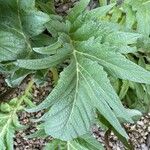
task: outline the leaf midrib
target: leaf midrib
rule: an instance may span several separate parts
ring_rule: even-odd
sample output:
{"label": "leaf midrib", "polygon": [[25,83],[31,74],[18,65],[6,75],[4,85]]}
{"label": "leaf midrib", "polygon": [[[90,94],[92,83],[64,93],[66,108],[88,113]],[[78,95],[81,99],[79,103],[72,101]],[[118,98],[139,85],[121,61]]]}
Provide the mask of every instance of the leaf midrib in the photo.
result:
{"label": "leaf midrib", "polygon": [[[67,125],[69,122],[71,118],[74,111],[75,104],[77,99],[77,95],[78,91],[76,90],[78,90],[79,78],[78,64],[78,63],[75,51],[73,51],[73,55],[75,60],[76,66],[75,64],[76,68],[76,81],[75,94],[72,106],[71,111],[66,123],[65,122],[64,127],[67,126]],[[62,134],[63,134],[63,133],[62,132]]]}

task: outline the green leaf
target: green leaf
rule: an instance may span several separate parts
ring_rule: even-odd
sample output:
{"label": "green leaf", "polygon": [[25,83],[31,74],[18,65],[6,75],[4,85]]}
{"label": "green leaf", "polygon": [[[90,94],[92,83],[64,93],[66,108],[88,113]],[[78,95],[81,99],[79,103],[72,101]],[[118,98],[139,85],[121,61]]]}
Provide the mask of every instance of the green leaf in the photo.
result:
{"label": "green leaf", "polygon": [[134,121],[138,121],[142,116],[142,113],[140,111],[133,109],[127,109],[127,111],[131,117],[132,117]]}
{"label": "green leaf", "polygon": [[55,141],[57,140],[53,141],[52,143],[47,144],[45,148],[43,149],[46,150],[52,149],[57,150],[57,149],[64,150],[82,150],[80,149],[84,150],[88,150],[88,149],[78,143],[74,141],[69,141],[65,143],[60,141]]}
{"label": "green leaf", "polygon": [[54,140],[50,143],[49,143],[45,146],[44,150],[50,150],[51,149],[56,150],[60,149],[61,150],[69,150],[67,146],[67,143],[59,140],[54,139],[56,140]]}
{"label": "green leaf", "polygon": [[[4,114],[1,110],[0,113],[0,149],[3,150],[13,150],[13,140],[15,132],[16,131],[22,128],[22,125],[19,124],[18,118],[16,112],[16,110],[19,108],[15,107],[17,108],[12,109],[14,108],[10,109],[13,110],[8,112],[6,110]],[[1,103],[1,108],[3,107]],[[10,104],[7,104],[7,108],[8,106]],[[3,110],[5,109],[4,107]],[[15,118],[15,122],[14,120]]]}
{"label": "green leaf", "polygon": [[37,47],[42,47],[47,46],[55,42],[55,39],[46,34],[40,34],[31,38],[31,46],[36,48]]}
{"label": "green leaf", "polygon": [[2,102],[0,105],[0,109],[1,107],[0,114],[0,149],[3,150],[13,150],[14,148],[13,139],[14,141],[15,132],[26,128],[26,126],[20,124],[19,120],[18,115],[17,113],[23,108],[22,105],[24,98],[29,96],[31,88],[32,88],[33,83],[34,82],[30,81],[24,93],[19,98],[15,98],[13,99],[8,103],[3,104]]}
{"label": "green leaf", "polygon": [[36,6],[40,8],[42,11],[43,12],[49,14],[55,14],[55,12],[54,1],[52,0],[45,1],[39,0],[36,1]]}
{"label": "green leaf", "polygon": [[113,10],[111,20],[111,22],[116,22],[117,23],[119,19],[122,19],[122,11],[117,7],[116,6]]}
{"label": "green leaf", "polygon": [[96,139],[92,136],[93,135],[88,134],[84,135],[79,138],[75,140],[77,142],[81,145],[85,147],[89,150],[104,150],[104,149],[100,142],[96,141],[98,140]]}
{"label": "green leaf", "polygon": [[100,6],[102,6],[105,5],[103,6],[107,5],[107,0],[99,0]]}
{"label": "green leaf", "polygon": [[71,48],[72,49],[70,45],[68,44],[67,43],[64,47],[56,50],[56,54],[55,54],[51,56],[47,56],[43,58],[39,59],[18,59],[14,64],[19,67],[32,70],[38,70],[43,69],[50,68],[57,65],[67,58],[71,52]]}
{"label": "green leaf", "polygon": [[92,135],[87,134],[77,139],[71,141],[65,142],[58,140],[54,139],[56,140],[54,140],[50,143],[48,143],[44,149],[45,150],[53,149],[56,150],[59,148],[61,150],[104,150],[104,149],[100,143],[98,141],[92,137]]}
{"label": "green leaf", "polygon": [[83,17],[85,21],[96,18],[99,19],[105,16],[107,12],[108,13],[115,5],[115,3],[101,7],[96,8],[91,10],[92,11],[88,11],[84,14],[86,15],[83,15]]}
{"label": "green leaf", "polygon": [[[111,126],[113,129],[126,143],[129,137],[121,125],[118,118],[122,118],[125,122],[133,122],[132,117],[128,114],[126,109],[123,106],[113,88],[109,80],[108,76],[114,76],[117,78],[128,80],[141,83],[150,83],[150,72],[127,59],[123,54],[129,53],[136,49],[136,44],[141,35],[135,33],[123,32],[120,26],[109,22],[99,20],[98,16],[98,12],[105,12],[113,7],[111,6],[100,8],[103,10],[97,9],[89,12],[84,11],[87,1],[80,1],[79,5],[75,6],[68,16],[69,21],[55,16],[51,16],[51,21],[46,26],[51,35],[56,39],[59,39],[63,35],[61,39],[62,43],[62,48],[59,48],[59,44],[50,45],[45,49],[41,48],[40,51],[41,55],[39,59],[18,60],[15,64],[20,67],[33,70],[46,69],[63,62],[65,60],[67,60],[68,65],[61,73],[58,83],[46,99],[46,100],[36,107],[27,111],[33,112],[46,109],[46,113],[36,121],[41,121],[44,126],[45,133],[52,136],[52,137],[66,141],[74,139],[87,133],[89,133],[91,127],[95,122],[95,117],[96,113],[100,113],[108,123],[107,127]],[[82,149],[81,146],[73,142],[73,145]],[[46,53],[52,51],[56,51],[56,54]],[[94,19],[94,15],[95,10],[96,15]],[[43,50],[45,54],[42,54]],[[67,45],[67,47],[63,46]]]}
{"label": "green leaf", "polygon": [[46,24],[47,30],[51,33],[53,37],[55,37],[59,36],[60,33],[64,33],[68,34],[70,31],[71,25],[70,21],[66,20],[65,22],[62,21],[62,17],[61,20],[57,18],[58,19],[54,18],[56,19],[51,18],[53,19],[48,23]]}
{"label": "green leaf", "polygon": [[126,5],[123,7],[125,12],[126,12],[126,22],[125,22],[127,29],[132,29],[134,24],[136,21],[136,16],[134,11],[133,11],[131,6],[129,5],[124,4]]}
{"label": "green leaf", "polygon": [[72,8],[67,17],[67,18],[69,21],[74,22],[77,17],[83,12],[90,1],[91,0],[82,0],[76,5],[75,5],[73,9]]}
{"label": "green leaf", "polygon": [[[69,140],[76,137],[84,134],[89,131],[92,121],[93,115],[92,111],[92,107],[96,108],[107,118],[109,122],[113,123],[114,127],[126,137],[128,137],[120,125],[116,117],[115,116],[114,112],[119,115],[124,116],[127,120],[131,120],[127,116],[125,117],[123,111],[124,109],[109,82],[107,78],[106,74],[103,70],[98,64],[87,59],[83,59],[79,56],[77,63],[73,62],[63,73],[60,78],[62,80],[57,82],[58,84],[51,94],[47,98],[47,100],[42,103],[36,108],[29,111],[35,111],[46,108],[52,106],[48,113],[45,114],[42,118],[45,122],[45,130],[47,134],[51,135],[56,138],[59,138],[65,140]],[[67,82],[64,82],[66,77],[67,77]],[[95,68],[91,67],[95,65]],[[101,71],[101,74],[97,73]],[[114,99],[114,101],[111,100]],[[115,110],[113,111],[111,109]],[[53,124],[50,123],[53,122]],[[77,125],[80,124],[80,126]]]}
{"label": "green leaf", "polygon": [[57,53],[57,49],[61,47],[62,46],[62,42],[61,39],[58,39],[58,41],[50,45],[45,47],[39,47],[41,48],[37,47],[39,48],[33,48],[34,51],[41,54],[53,54]]}
{"label": "green leaf", "polygon": [[78,29],[73,32],[71,36],[73,40],[78,41],[82,41],[86,40],[85,41],[92,37],[99,37],[99,42],[101,42],[103,36],[104,38],[105,36],[110,34],[111,33],[119,30],[119,26],[118,26],[115,24],[107,23],[109,22],[100,21],[92,20],[92,19],[87,22],[82,22],[82,24]]}
{"label": "green leaf", "polygon": [[[75,65],[73,62],[67,69],[63,72],[62,77],[63,82],[57,84],[59,85],[56,88],[62,89],[58,91],[54,90],[54,92],[47,98],[49,101],[54,101],[55,103],[51,108],[49,112],[45,115],[43,119],[46,121],[45,126],[45,132],[57,138],[60,138],[64,140],[69,140],[76,137],[81,134],[85,134],[89,129],[92,121],[92,111],[91,106],[87,103],[84,101],[86,100],[79,96],[83,95],[82,91],[77,89],[82,85],[78,85],[78,82],[76,78]],[[68,83],[64,83],[66,76],[68,79]],[[54,123],[50,125],[51,120]],[[49,116],[49,120],[45,119]],[[68,84],[69,86],[71,88],[68,88]],[[80,94],[78,93],[76,92],[80,92]],[[61,97],[60,101],[59,97]],[[84,118],[85,122],[82,118]],[[48,103],[47,106],[49,107]],[[77,125],[80,124],[80,126]]]}
{"label": "green leaf", "polygon": [[79,50],[78,52],[81,56],[85,56],[93,60],[95,60],[99,62],[102,66],[106,68],[109,73],[114,76],[123,79],[141,83],[150,83],[150,72],[147,71],[143,68],[128,60],[122,55],[120,53],[111,51],[107,45],[101,44],[94,45],[90,43],[86,42],[77,42],[77,47],[75,47]]}
{"label": "green leaf", "polygon": [[72,142],[68,141],[67,144],[68,150],[71,150],[69,149],[74,150],[80,150],[80,149],[84,150],[88,150],[88,149],[79,144],[74,141],[70,141]]}
{"label": "green leaf", "polygon": [[11,111],[11,107],[6,103],[1,103],[0,108],[1,111],[5,113],[6,112],[7,113]]}
{"label": "green leaf", "polygon": [[[149,37],[150,33],[150,25],[149,27],[150,21],[149,11],[150,9],[150,4],[149,0],[129,0],[125,1],[125,4],[128,4],[124,6],[128,9],[130,8],[128,7],[132,7],[132,10],[126,13],[129,15],[127,16],[131,18],[132,22],[133,22],[133,19],[134,21],[136,17],[137,25],[137,30],[138,32],[143,34],[145,37]],[[131,23],[132,24],[128,26],[130,26],[134,23]],[[133,15],[134,13],[134,17]]]}
{"label": "green leaf", "polygon": [[[66,59],[70,58],[69,65],[61,74],[57,85],[46,99],[38,106],[27,111],[32,112],[47,109],[47,110],[43,117],[37,121],[44,121],[44,127],[46,134],[50,135],[56,138],[67,141],[75,138],[89,132],[91,125],[95,122],[94,118],[96,109],[108,122],[113,127],[115,131],[125,139],[128,140],[128,136],[120,124],[117,118],[123,118],[127,122],[133,122],[131,117],[121,103],[108,78],[106,72],[115,77],[127,80],[144,83],[150,83],[150,72],[130,61],[121,54],[130,53],[135,46],[137,41],[141,36],[140,34],[124,32],[123,33],[118,25],[102,21],[97,20],[97,18],[93,19],[89,17],[85,23],[82,19],[80,25],[74,21],[73,25],[69,31],[69,33],[65,40],[63,40],[64,43],[68,43],[72,46]],[[52,61],[47,59],[45,64],[41,61],[36,60],[33,62],[23,66],[20,62],[17,64],[23,67],[28,67],[41,69],[41,66],[46,65],[46,67],[51,67]],[[58,23],[59,28],[52,31],[56,37],[60,37],[56,32],[62,32],[66,35],[68,33],[60,28],[65,23],[55,18]],[[81,13],[77,18],[82,18],[83,14],[86,16],[85,12]],[[60,57],[59,52],[55,59]],[[87,14],[90,16],[90,12]],[[51,58],[56,55],[52,55]],[[24,61],[25,63],[30,61]],[[92,10],[91,14],[93,14]]]}
{"label": "green leaf", "polygon": [[106,39],[106,42],[108,42],[112,44],[112,43],[115,44],[121,44],[119,45],[123,44],[124,45],[133,44],[137,42],[137,39],[141,38],[141,35],[136,33],[132,33],[122,32],[114,32],[110,34],[106,37],[105,41]]}
{"label": "green leaf", "polygon": [[16,87],[21,84],[21,82],[32,72],[28,70],[19,69],[15,71],[8,77],[7,78],[6,80],[5,80],[8,85],[8,86],[12,87]]}
{"label": "green leaf", "polygon": [[119,98],[122,100],[125,96],[126,95],[129,88],[129,81],[123,80],[122,83],[121,90],[120,88]]}
{"label": "green leaf", "polygon": [[16,60],[17,58],[24,57],[28,54],[27,53],[31,52],[32,50],[29,40],[30,37],[40,34],[44,29],[44,24],[49,21],[49,16],[36,9],[34,5],[35,1],[33,0],[4,0],[6,1],[0,0],[0,7],[1,5],[0,14],[0,46],[0,62],[3,61]]}

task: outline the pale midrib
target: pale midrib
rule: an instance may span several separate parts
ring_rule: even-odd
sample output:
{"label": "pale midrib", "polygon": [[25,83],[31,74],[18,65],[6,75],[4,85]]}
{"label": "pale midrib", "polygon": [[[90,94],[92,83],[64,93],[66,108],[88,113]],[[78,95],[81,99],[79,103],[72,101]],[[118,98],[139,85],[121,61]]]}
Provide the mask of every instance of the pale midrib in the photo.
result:
{"label": "pale midrib", "polygon": [[77,99],[78,88],[79,76],[78,62],[77,60],[76,53],[77,52],[73,51],[73,55],[75,59],[76,65],[76,70],[77,74],[76,72],[77,78],[76,76],[76,81],[75,94],[72,106],[70,114],[67,121],[64,126],[65,127],[68,123],[69,122],[74,111],[75,104]]}
{"label": "pale midrib", "polygon": [[6,130],[11,123],[12,119],[10,114],[9,120],[8,118],[7,122],[3,127],[0,133],[0,138],[4,136],[6,132]]}
{"label": "pale midrib", "polygon": [[5,135],[5,134],[7,130],[8,127],[9,129],[10,124],[11,124],[14,117],[15,114],[16,116],[16,113],[23,101],[24,97],[24,95],[20,100],[20,101],[17,106],[11,113],[9,116],[9,117],[6,124],[5,125],[1,131],[0,136],[0,137],[4,135]]}
{"label": "pale midrib", "polygon": [[77,53],[81,55],[87,56],[88,57],[93,58],[99,61],[100,62],[111,65],[115,67],[117,67],[117,68],[122,70],[122,68],[114,64],[99,58],[93,55],[88,54],[86,53],[80,52],[76,50]]}
{"label": "pale midrib", "polygon": [[67,150],[73,150],[69,148],[71,147],[70,146],[75,150],[79,150],[77,149],[68,141],[67,144]]}
{"label": "pale midrib", "polygon": [[17,105],[14,109],[12,112],[11,110],[11,112],[8,119],[6,124],[5,125],[2,129],[0,133],[0,138],[5,135],[6,132],[8,128],[11,124],[13,120],[14,117],[19,109],[19,108],[23,102],[25,98],[28,94],[30,90],[31,89],[33,84],[32,80],[31,80],[28,85],[25,91],[23,96],[19,99],[18,98],[19,102],[18,101]]}
{"label": "pale midrib", "polygon": [[[79,69],[78,62],[75,51],[74,53],[74,56],[76,64],[76,77],[77,75],[76,80],[76,84],[75,93],[75,97],[73,103],[73,108],[74,108],[76,100],[77,100],[77,96],[79,83]],[[73,109],[71,110],[73,111]],[[72,113],[73,113],[74,112],[72,112]]]}
{"label": "pale midrib", "polygon": [[[111,99],[110,95],[109,97],[108,95],[105,91],[100,85],[91,75],[80,63],[79,65],[88,75],[89,76],[94,80],[97,85],[99,85],[99,87],[102,91],[104,95],[105,94],[107,99]],[[119,104],[115,102],[120,100],[119,99],[115,99],[117,100],[114,100],[114,102],[117,106]],[[108,105],[110,105],[109,102],[108,103],[107,101]],[[119,105],[118,107],[119,107],[123,107]],[[120,108],[119,111],[121,111]],[[81,72],[81,71],[80,70],[80,72]],[[112,109],[113,109],[113,108],[112,107]],[[124,108],[122,108],[122,109],[123,109]]]}
{"label": "pale midrib", "polygon": [[[81,64],[78,65],[92,78],[91,74],[85,69],[84,68]],[[110,99],[112,98],[108,96],[104,89],[99,86],[99,87],[103,92],[106,96],[108,98],[106,99]],[[115,99],[114,101],[116,105],[118,105],[116,102],[117,101],[119,101],[119,99]],[[93,78],[93,79],[96,83],[98,85],[100,84]],[[110,104],[108,103],[107,101],[108,105]],[[121,106],[118,106],[118,108],[119,107]],[[121,109],[120,110],[121,112]]]}
{"label": "pale midrib", "polygon": [[149,1],[142,3],[142,5],[146,5],[146,4],[150,3],[150,0]]}
{"label": "pale midrib", "polygon": [[[97,97],[95,96],[94,92],[87,80],[81,71],[80,71],[80,73],[91,90],[91,91],[93,93],[93,95],[95,97],[95,99],[97,99]],[[105,102],[101,101],[103,104],[106,105]],[[125,138],[128,138],[125,136],[125,133],[124,133],[124,136]],[[119,121],[118,122],[119,124],[118,125],[120,125],[120,127],[122,126],[120,125]],[[114,125],[116,122],[114,121]],[[119,130],[122,130],[121,128]],[[107,105],[108,105],[108,104]],[[117,119],[117,118],[116,118]],[[117,121],[117,120],[116,121]]]}
{"label": "pale midrib", "polygon": [[74,111],[75,104],[77,100],[77,96],[79,83],[79,73],[81,73],[80,69],[79,71],[79,67],[80,63],[79,65],[77,58],[76,53],[78,53],[78,51],[74,49],[73,53],[72,53],[74,57],[76,65],[75,64],[76,68],[76,81],[75,94],[73,102],[71,111],[68,119],[64,126],[66,126],[70,120],[72,115]]}
{"label": "pale midrib", "polygon": [[[99,84],[91,75],[80,63],[79,65],[88,75],[88,77],[89,75],[91,79],[92,78],[102,91],[105,95],[106,95],[107,99],[111,99],[107,94],[103,88],[101,88],[101,86]],[[80,72],[81,74],[81,71]],[[115,102],[116,102],[116,101],[115,100]]]}

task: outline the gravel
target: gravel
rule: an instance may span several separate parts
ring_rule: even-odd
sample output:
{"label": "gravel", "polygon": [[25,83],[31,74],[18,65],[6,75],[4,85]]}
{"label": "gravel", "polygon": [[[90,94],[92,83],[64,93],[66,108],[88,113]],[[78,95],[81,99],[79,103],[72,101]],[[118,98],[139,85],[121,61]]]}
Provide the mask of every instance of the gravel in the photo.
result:
{"label": "gravel", "polygon": [[[133,124],[125,124],[125,127],[128,134],[134,147],[134,150],[150,150],[150,113],[142,117],[141,118],[137,123]],[[112,150],[125,150],[125,147],[123,145],[113,133],[111,133],[109,137],[109,144]],[[93,129],[94,137],[100,142],[104,145],[104,137],[105,133],[102,129],[95,126]]]}
{"label": "gravel", "polygon": [[[38,118],[42,116],[44,112],[42,111],[35,113],[28,114],[30,113],[23,112],[19,113],[19,116],[21,124],[27,125],[30,127],[24,131],[20,132],[17,133],[15,139],[15,145],[14,143],[15,149],[22,150],[22,149],[29,150],[42,150],[45,145],[45,144],[47,141],[51,141],[52,139],[51,137],[43,139],[41,138],[36,138],[28,140],[24,138],[26,134],[27,135],[31,135],[30,134],[35,132],[36,130],[36,123],[31,122],[31,118]],[[142,119],[140,119],[136,124],[125,124],[125,127],[130,137],[135,150],[149,150],[150,148],[150,113],[140,118]],[[52,88],[52,86],[51,84],[47,82],[43,87],[34,87],[34,91],[33,93],[34,97],[33,99],[36,104],[41,102],[41,101],[45,96],[45,94],[48,95]],[[123,145],[113,133],[111,133],[109,137],[109,144],[112,150],[125,150],[125,148]],[[105,133],[102,129],[97,127],[98,126],[94,126],[93,129],[94,136],[98,141],[102,143],[103,146],[105,146],[104,137]],[[43,93],[44,91],[44,95]]]}
{"label": "gravel", "polygon": [[[14,146],[15,150],[42,150],[47,142],[52,140],[52,138],[51,137],[45,138],[40,138],[26,139],[25,137],[33,133],[36,133],[34,132],[38,130],[36,129],[37,123],[34,123],[30,120],[33,119],[40,118],[44,113],[44,111],[40,111],[36,113],[33,113],[21,112],[18,114],[21,124],[29,126],[26,130],[18,132],[16,134]],[[39,86],[35,85],[33,87],[33,102],[37,105],[42,102],[43,98],[44,100],[48,95],[52,89],[52,82],[49,77],[46,82],[43,86]]]}

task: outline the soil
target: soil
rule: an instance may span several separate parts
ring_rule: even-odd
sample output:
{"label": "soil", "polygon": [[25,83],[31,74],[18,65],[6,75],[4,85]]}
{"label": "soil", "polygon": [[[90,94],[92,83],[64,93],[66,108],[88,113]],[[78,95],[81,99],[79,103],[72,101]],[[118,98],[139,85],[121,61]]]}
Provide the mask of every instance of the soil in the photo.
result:
{"label": "soil", "polygon": [[[14,139],[14,149],[17,150],[43,150],[44,147],[46,143],[51,141],[53,137],[44,138],[40,138],[26,139],[25,137],[33,133],[37,130],[36,127],[37,124],[32,122],[31,119],[34,118],[38,118],[42,116],[44,112],[42,111],[41,111],[37,113],[32,113],[22,112],[18,113],[19,119],[21,123],[21,124],[30,126],[26,130],[22,131],[16,133],[16,135]],[[150,148],[150,113],[141,118],[136,124],[125,124],[126,129],[131,140],[135,148],[135,150],[149,150]],[[49,78],[46,83],[44,85],[39,87],[34,85],[33,90],[33,101],[35,104],[39,104],[51,91],[53,89],[52,82]],[[113,133],[111,133],[109,137],[109,144],[111,148],[111,150],[125,150],[125,149],[123,145]],[[100,128],[94,125],[93,130],[93,136],[101,143],[105,146],[105,142],[104,138],[105,132]],[[5,91],[6,85],[4,81],[4,77],[0,76],[0,91]],[[19,94],[17,93],[19,92],[15,93],[10,97],[14,97]],[[21,87],[19,89],[20,93],[25,88]]]}

